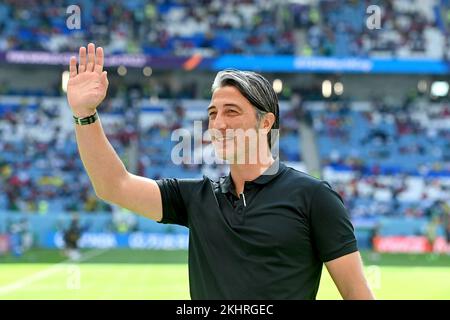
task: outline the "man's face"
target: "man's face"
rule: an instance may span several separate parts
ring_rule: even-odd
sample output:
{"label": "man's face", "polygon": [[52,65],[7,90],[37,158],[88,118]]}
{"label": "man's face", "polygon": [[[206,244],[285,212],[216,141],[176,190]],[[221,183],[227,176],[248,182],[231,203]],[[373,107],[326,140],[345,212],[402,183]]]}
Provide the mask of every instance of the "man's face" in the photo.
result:
{"label": "man's face", "polygon": [[259,140],[266,141],[267,137],[267,133],[259,129],[259,125],[255,109],[245,97],[234,86],[226,86],[214,90],[208,112],[209,123],[208,127],[215,150],[217,156],[222,159],[234,163],[253,163],[252,159],[257,156]]}

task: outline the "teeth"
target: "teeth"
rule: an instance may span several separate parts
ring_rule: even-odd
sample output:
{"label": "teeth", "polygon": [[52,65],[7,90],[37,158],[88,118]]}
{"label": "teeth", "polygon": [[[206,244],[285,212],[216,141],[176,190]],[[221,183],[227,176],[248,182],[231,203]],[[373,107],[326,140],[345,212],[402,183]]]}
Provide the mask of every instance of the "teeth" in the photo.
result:
{"label": "teeth", "polygon": [[233,140],[233,137],[228,137],[230,138],[216,138],[214,139],[220,142],[228,140]]}

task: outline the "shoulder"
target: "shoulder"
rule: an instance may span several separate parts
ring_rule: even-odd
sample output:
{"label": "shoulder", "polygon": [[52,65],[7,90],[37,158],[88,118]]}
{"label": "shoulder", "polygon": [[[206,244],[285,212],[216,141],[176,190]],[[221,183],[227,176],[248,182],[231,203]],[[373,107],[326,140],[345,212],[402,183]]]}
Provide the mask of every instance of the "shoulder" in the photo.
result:
{"label": "shoulder", "polygon": [[303,172],[297,170],[291,167],[287,167],[280,177],[280,182],[284,190],[290,190],[286,192],[293,195],[297,199],[301,200],[309,212],[314,203],[325,201],[336,201],[343,202],[342,199],[326,180],[322,180]]}
{"label": "shoulder", "polygon": [[287,165],[280,178],[283,181],[292,186],[295,190],[299,190],[309,192],[307,193],[313,192],[321,186],[324,185],[329,186],[328,182],[317,178],[304,172],[300,171],[288,166]]}
{"label": "shoulder", "polygon": [[161,192],[161,196],[163,204],[163,208],[167,208],[167,212],[181,212],[189,206],[203,204],[208,199],[213,192],[211,185],[211,180],[204,176],[201,178],[190,179],[166,178],[156,180]]}
{"label": "shoulder", "polygon": [[157,180],[156,181],[161,190],[166,191],[170,193],[178,193],[185,197],[187,197],[197,192],[202,189],[211,185],[211,181],[208,177],[204,176],[201,178],[185,178],[181,179],[177,178],[165,178]]}

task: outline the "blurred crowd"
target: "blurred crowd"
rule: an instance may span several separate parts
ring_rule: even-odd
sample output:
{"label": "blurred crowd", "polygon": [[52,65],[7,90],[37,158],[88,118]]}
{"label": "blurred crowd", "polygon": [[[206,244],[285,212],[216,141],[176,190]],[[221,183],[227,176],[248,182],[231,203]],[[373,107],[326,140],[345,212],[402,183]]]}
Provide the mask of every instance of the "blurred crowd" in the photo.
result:
{"label": "blurred crowd", "polygon": [[450,217],[450,204],[448,201],[448,194],[450,191],[450,182],[439,178],[429,178],[417,177],[399,174],[399,175],[386,176],[368,175],[364,176],[358,175],[349,179],[340,179],[336,177],[331,177],[328,179],[335,189],[342,197],[352,217],[409,217],[413,218],[422,217],[430,218],[437,217],[441,218]]}
{"label": "blurred crowd", "polygon": [[[65,24],[69,15],[65,10],[74,2],[67,0],[49,0],[45,1],[29,0],[5,0],[0,3],[0,51],[13,50],[42,50],[54,52],[73,52],[93,39],[110,54],[129,53],[143,53],[153,55],[165,55],[188,56],[194,54],[213,56],[221,54],[258,54],[263,55],[286,54],[332,56],[379,56],[448,58],[449,52],[450,8],[448,0],[435,1],[427,0],[369,0],[318,1],[224,0],[158,0],[154,1],[136,0],[121,1],[111,0],[96,2],[81,0],[77,2],[81,10],[81,30],[69,30]],[[371,4],[379,7],[374,9],[366,11]],[[380,17],[371,15],[380,13]]]}
{"label": "blurred crowd", "polygon": [[365,173],[377,174],[406,172],[412,174],[428,175],[437,172],[443,172],[450,173],[450,108],[449,102],[437,103],[430,103],[427,98],[416,97],[406,99],[402,105],[391,105],[382,99],[377,98],[367,102],[358,103],[346,101],[326,103],[322,110],[314,111],[314,127],[318,135],[322,153],[323,165],[341,166]]}
{"label": "blurred crowd", "polygon": [[74,3],[70,1],[7,1],[0,3],[0,50],[16,49],[25,50],[73,51],[90,39],[95,39],[98,45],[102,45],[107,53],[145,53],[155,55],[190,55],[194,53],[209,55],[224,53],[293,54],[293,33],[282,22],[277,5],[272,1],[256,1],[252,0],[240,1],[183,1],[164,0],[152,1],[138,0],[122,1],[110,0],[98,2],[83,0],[77,2],[81,10],[81,21],[82,27],[80,31],[69,30],[66,26],[67,13],[66,8]]}
{"label": "blurred crowd", "polygon": [[52,210],[84,211],[105,210],[110,210],[109,206],[99,201],[92,192],[92,187],[86,175],[82,174],[83,170],[82,164],[79,158],[74,140],[73,133],[64,132],[61,128],[60,110],[58,103],[49,103],[44,100],[39,100],[34,103],[29,103],[25,100],[19,108],[8,109],[5,105],[0,111],[0,171],[0,208],[13,211],[34,212],[45,214]]}
{"label": "blurred crowd", "polygon": [[317,5],[294,5],[294,16],[298,18],[301,27],[304,31],[304,37],[308,40],[302,48],[299,53],[305,55],[345,56],[364,57],[380,57],[429,58],[448,59],[450,52],[450,43],[448,39],[450,28],[450,7],[448,1],[411,0],[395,0],[391,1],[377,0],[366,1],[354,0],[347,0],[343,1],[319,1]]}
{"label": "blurred crowd", "polygon": [[[378,98],[363,102],[336,101],[323,104],[323,109],[310,110],[313,115],[313,125],[316,132],[319,150],[326,177],[343,197],[353,217],[395,216],[431,217],[430,212],[439,207],[443,217],[450,214],[448,196],[450,190],[450,106],[446,103],[431,103],[419,96],[405,98],[404,104],[392,105]],[[344,172],[352,172],[350,176]]]}

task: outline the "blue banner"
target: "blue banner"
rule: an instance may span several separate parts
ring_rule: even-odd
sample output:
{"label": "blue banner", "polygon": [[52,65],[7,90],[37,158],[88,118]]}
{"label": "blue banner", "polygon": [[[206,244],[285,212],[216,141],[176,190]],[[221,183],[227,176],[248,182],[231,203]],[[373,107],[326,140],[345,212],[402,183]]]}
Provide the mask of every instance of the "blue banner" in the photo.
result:
{"label": "blue banner", "polygon": [[[78,243],[80,248],[96,248],[100,249],[113,248],[150,249],[159,250],[183,250],[188,248],[188,234],[147,233],[139,232],[127,234],[107,233],[97,233],[87,232],[82,235]],[[51,232],[47,234],[43,245],[47,248],[64,248],[63,234],[59,232]]]}
{"label": "blue banner", "polygon": [[211,65],[212,69],[219,70],[230,68],[267,72],[293,72],[316,73],[357,73],[400,74],[450,74],[450,63],[446,61],[421,59],[406,59],[376,58],[372,59],[360,58],[306,57],[282,56],[251,56],[227,55],[214,60]]}

